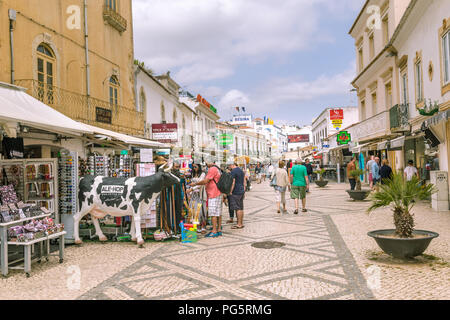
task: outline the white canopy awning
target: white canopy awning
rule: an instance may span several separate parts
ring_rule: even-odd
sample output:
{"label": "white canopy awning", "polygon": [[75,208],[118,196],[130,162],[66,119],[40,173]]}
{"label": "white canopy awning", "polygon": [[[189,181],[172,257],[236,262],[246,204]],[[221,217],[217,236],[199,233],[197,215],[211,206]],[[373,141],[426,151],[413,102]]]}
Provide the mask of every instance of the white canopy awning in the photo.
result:
{"label": "white canopy awning", "polygon": [[25,91],[26,89],[5,83],[0,82],[0,124],[4,124],[10,122],[16,122],[43,130],[61,133],[68,133],[78,135],[85,133],[93,133],[79,122],[75,121],[29,95]]}
{"label": "white canopy awning", "polygon": [[372,143],[365,143],[367,144],[362,144],[353,148],[352,148],[351,152],[355,154],[359,153],[365,149],[368,149],[368,146]]}
{"label": "white canopy awning", "polygon": [[404,146],[405,138],[406,138],[405,136],[401,136],[401,137],[394,139],[390,141],[390,147],[391,149],[396,148],[400,148]]}
{"label": "white canopy awning", "polygon": [[81,124],[86,128],[96,134],[107,136],[114,139],[125,143],[126,144],[134,146],[142,146],[156,148],[169,148],[169,146],[162,143],[145,139],[135,137],[119,133],[105,129],[85,124]]}

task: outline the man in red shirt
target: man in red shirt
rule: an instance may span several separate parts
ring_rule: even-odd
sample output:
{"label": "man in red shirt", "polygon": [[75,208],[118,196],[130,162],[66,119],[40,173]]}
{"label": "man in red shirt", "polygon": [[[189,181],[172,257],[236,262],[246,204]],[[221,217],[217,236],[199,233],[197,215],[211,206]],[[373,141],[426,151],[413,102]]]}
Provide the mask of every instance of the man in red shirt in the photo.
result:
{"label": "man in red shirt", "polygon": [[200,181],[196,183],[192,183],[191,186],[206,185],[206,190],[208,202],[208,215],[211,217],[213,226],[212,232],[208,233],[205,237],[217,237],[222,235],[221,229],[222,221],[222,194],[215,183],[219,182],[221,174],[219,170],[215,165],[214,161],[207,162],[208,172],[204,180]]}

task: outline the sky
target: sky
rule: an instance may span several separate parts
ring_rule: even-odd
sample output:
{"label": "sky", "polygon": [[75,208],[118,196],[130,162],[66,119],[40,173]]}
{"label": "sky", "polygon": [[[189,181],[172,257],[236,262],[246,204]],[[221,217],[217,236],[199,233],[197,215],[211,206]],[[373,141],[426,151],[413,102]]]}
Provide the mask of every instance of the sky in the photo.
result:
{"label": "sky", "polygon": [[229,120],[238,105],[255,117],[269,117],[279,124],[309,125],[326,107],[357,106],[357,99],[350,83],[356,76],[356,64],[354,41],[348,32],[366,0],[133,0],[133,20],[135,48],[135,58],[143,62],[158,75],[170,71],[172,77],[181,87],[194,95],[200,94],[216,108],[222,120]]}

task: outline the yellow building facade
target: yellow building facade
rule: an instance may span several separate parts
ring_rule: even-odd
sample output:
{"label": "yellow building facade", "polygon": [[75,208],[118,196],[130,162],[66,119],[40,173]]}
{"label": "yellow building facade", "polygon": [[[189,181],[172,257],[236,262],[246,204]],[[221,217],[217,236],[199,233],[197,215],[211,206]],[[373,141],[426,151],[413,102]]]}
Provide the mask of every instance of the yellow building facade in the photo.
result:
{"label": "yellow building facade", "polygon": [[75,120],[103,128],[137,136],[144,136],[144,114],[136,110],[133,70],[134,61],[132,19],[132,0],[0,0],[0,81],[14,84],[27,88],[27,93]]}

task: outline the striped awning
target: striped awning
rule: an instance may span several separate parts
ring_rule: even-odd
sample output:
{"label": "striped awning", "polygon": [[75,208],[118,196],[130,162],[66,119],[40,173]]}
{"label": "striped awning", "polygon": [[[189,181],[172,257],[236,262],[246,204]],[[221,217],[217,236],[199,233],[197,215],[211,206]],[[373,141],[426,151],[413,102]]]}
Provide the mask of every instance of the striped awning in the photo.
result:
{"label": "striped awning", "polygon": [[437,114],[428,119],[423,122],[421,127],[422,131],[424,131],[432,126],[435,126],[439,124],[440,122],[445,121],[449,118],[450,113],[450,109],[445,111],[444,111]]}

